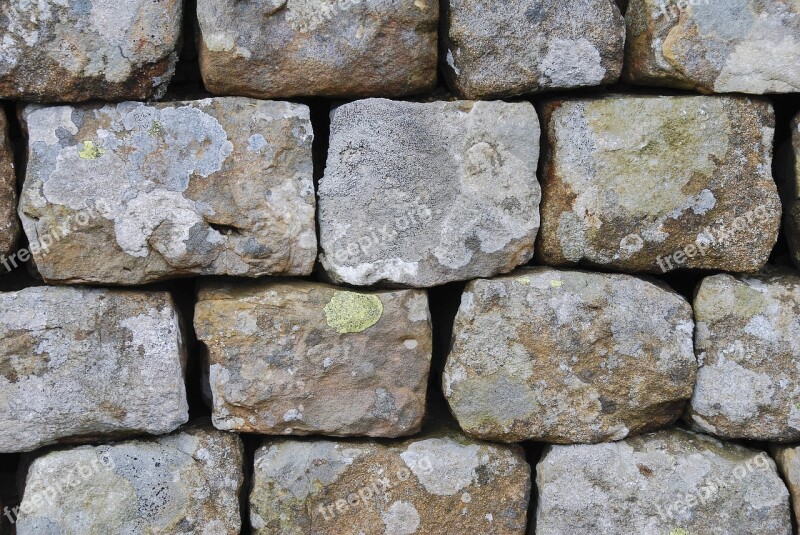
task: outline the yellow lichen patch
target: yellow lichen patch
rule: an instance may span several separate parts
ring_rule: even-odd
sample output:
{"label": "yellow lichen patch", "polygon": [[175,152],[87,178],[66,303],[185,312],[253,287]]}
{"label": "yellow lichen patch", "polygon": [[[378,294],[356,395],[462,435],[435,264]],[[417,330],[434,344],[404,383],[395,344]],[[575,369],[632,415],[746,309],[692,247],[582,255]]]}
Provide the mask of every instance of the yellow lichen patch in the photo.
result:
{"label": "yellow lichen patch", "polygon": [[559,280],[551,280],[550,282],[550,286],[553,288],[559,288],[563,286],[563,281]]}
{"label": "yellow lichen patch", "polygon": [[675,528],[670,531],[670,535],[689,535],[689,532],[684,529],[680,528]]}
{"label": "yellow lichen patch", "polygon": [[341,334],[361,332],[376,324],[380,319],[383,313],[383,305],[378,296],[345,291],[337,291],[324,309],[326,316],[327,324]]}
{"label": "yellow lichen patch", "polygon": [[530,280],[528,277],[522,276],[523,277],[518,277],[517,280],[520,283],[525,285],[529,285],[530,284]]}
{"label": "yellow lichen patch", "polygon": [[106,152],[101,148],[94,145],[93,141],[88,140],[83,142],[84,146],[82,150],[78,152],[79,157],[83,159],[90,160],[96,159],[101,156]]}

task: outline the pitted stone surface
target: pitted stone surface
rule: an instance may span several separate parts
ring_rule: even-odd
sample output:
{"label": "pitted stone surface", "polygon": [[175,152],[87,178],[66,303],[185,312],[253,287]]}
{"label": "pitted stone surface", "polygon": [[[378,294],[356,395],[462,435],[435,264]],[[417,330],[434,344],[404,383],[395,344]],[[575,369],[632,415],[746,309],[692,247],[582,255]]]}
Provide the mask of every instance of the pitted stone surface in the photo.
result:
{"label": "pitted stone surface", "polygon": [[47,102],[71,102],[95,99],[112,100],[145,100],[162,96],[175,71],[180,43],[183,3],[179,0],[12,0],[4,0],[0,6],[0,97]]}
{"label": "pitted stone surface", "polygon": [[716,269],[737,272],[759,271],[765,264],[777,240],[781,215],[781,205],[771,170],[774,115],[769,102],[746,97],[674,97],[610,95],[602,98],[551,100],[542,106],[548,148],[543,165],[542,227],[537,252],[541,261],[549,265],[586,265],[623,271],[663,273],[677,269]]}
{"label": "pitted stone surface", "polygon": [[598,442],[613,440],[666,426],[678,419],[691,395],[697,370],[692,345],[693,323],[691,306],[679,295],[650,282],[631,276],[539,268],[520,270],[506,277],[468,283],[453,328],[453,346],[444,370],[443,391],[462,429],[472,437],[509,442],[533,440],[555,443]]}
{"label": "pitted stone surface", "polygon": [[260,98],[281,98],[301,96],[320,96],[353,98],[373,96],[393,97],[430,91],[435,88],[437,77],[437,32],[439,3],[435,0],[222,0],[199,0],[197,7],[199,28],[198,45],[200,64],[206,88],[213,93],[223,95],[242,95]]}
{"label": "pitted stone surface", "polygon": [[585,0],[578,2],[565,2],[557,0],[449,0],[449,10],[444,16],[443,45],[441,53],[443,68],[452,89],[461,97],[472,99],[500,98],[539,91],[601,85],[617,82],[622,69],[625,25],[618,8],[612,0]]}
{"label": "pitted stone surface", "polygon": [[160,292],[136,292],[56,287],[33,287],[15,292],[0,293],[0,427],[0,452],[30,451],[43,446],[60,442],[72,442],[99,436],[118,436],[142,433],[160,434],[170,432],[187,421],[188,411],[183,372],[186,356],[178,313],[169,294]]}
{"label": "pitted stone surface", "polygon": [[[29,469],[17,527],[17,535],[40,535],[46,533],[57,533],[65,535],[98,535],[130,533],[238,535],[241,527],[239,493],[243,484],[243,446],[238,436],[199,426],[191,426],[174,434],[147,440],[135,440],[94,447],[86,446],[48,453],[36,459]],[[53,492],[55,483],[72,480],[75,485]]]}
{"label": "pitted stone surface", "polygon": [[327,167],[319,189],[319,218],[323,267],[333,281],[356,285],[386,284],[425,287],[510,271],[530,260],[539,223],[540,187],[536,178],[540,126],[534,109],[529,103],[479,102],[462,101],[419,104],[371,98],[344,105],[333,112]]}
{"label": "pitted stone surface", "polygon": [[777,474],[775,464],[766,453],[679,429],[674,429],[614,443],[548,447],[536,468],[538,497],[535,525],[535,535],[595,535],[599,533],[632,533],[650,535],[672,535],[703,534],[713,535],[792,534],[787,488]]}
{"label": "pitted stone surface", "polygon": [[[6,260],[5,256],[11,254],[18,240],[20,232],[20,227],[17,215],[17,204],[16,181],[13,152],[8,135],[8,124],[4,112],[0,109],[0,255],[4,255],[2,260]],[[0,273],[5,270],[10,269],[10,262],[8,266],[0,267]]]}
{"label": "pitted stone surface", "polygon": [[694,308],[697,324],[695,345],[699,366],[697,382],[687,418],[697,429],[726,438],[740,438],[781,442],[800,441],[800,277],[795,270],[768,270],[759,275],[745,276],[717,275],[704,279],[696,294]]}
{"label": "pitted stone surface", "polygon": [[305,535],[311,533],[322,535],[341,535],[357,533],[364,535],[410,535],[470,533],[486,535],[521,535],[525,533],[527,504],[530,496],[530,468],[520,447],[495,445],[474,441],[450,431],[441,431],[403,442],[384,444],[362,441],[337,442],[326,440],[294,441],[281,439],[267,440],[255,455],[254,485],[250,497],[250,520],[256,534]]}
{"label": "pitted stone surface", "polygon": [[424,415],[428,375],[431,363],[432,337],[427,297],[424,291],[412,290],[372,293],[359,293],[322,284],[296,281],[243,284],[212,283],[201,287],[195,312],[195,327],[198,337],[208,348],[214,425],[219,429],[267,434],[311,434],[394,437],[418,432]]}
{"label": "pitted stone surface", "polygon": [[696,0],[692,1],[658,0],[630,0],[626,13],[627,39],[624,78],[633,83],[690,89],[706,93],[792,93],[800,91],[800,3],[796,0]]}
{"label": "pitted stone surface", "polygon": [[60,283],[93,283],[133,285],[180,276],[199,275],[234,275],[252,277],[275,274],[308,275],[313,267],[317,251],[311,148],[313,135],[307,106],[242,98],[215,98],[197,101],[148,104],[128,102],[115,105],[68,107],[27,107],[24,116],[29,136],[29,162],[19,210],[29,241],[50,245],[33,256],[45,281]]}

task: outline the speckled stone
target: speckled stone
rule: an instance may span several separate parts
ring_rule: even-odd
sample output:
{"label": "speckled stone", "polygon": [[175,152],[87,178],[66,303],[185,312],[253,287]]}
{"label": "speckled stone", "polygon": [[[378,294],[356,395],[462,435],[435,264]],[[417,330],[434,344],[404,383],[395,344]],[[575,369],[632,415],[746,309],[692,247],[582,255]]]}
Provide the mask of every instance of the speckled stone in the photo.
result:
{"label": "speckled stone", "polygon": [[614,440],[665,426],[679,419],[692,392],[697,367],[692,348],[693,319],[690,304],[675,292],[631,275],[602,274],[544,268],[519,270],[510,276],[470,282],[465,289],[453,329],[453,346],[444,370],[443,389],[452,411],[464,431],[475,438],[508,442],[532,440],[554,443],[598,442]]}
{"label": "speckled stone", "polygon": [[136,440],[94,447],[86,446],[48,453],[36,459],[29,468],[17,528],[17,535],[63,534],[68,535],[146,534],[175,535],[195,534],[210,535],[239,535],[241,526],[238,496],[243,484],[243,445],[237,435],[220,432],[204,426],[192,426],[173,434],[147,440]]}
{"label": "speckled stone", "polygon": [[535,535],[593,535],[609,533],[655,535],[751,535],[755,534],[790,535],[792,531],[787,490],[777,473],[775,464],[766,453],[678,429],[674,429],[614,443],[548,447],[536,468],[538,493],[535,527]]}
{"label": "speckled stone", "polygon": [[128,102],[119,104],[25,108],[24,118],[29,135],[29,161],[20,206],[23,227],[30,241],[50,246],[33,254],[38,270],[48,283],[89,283],[134,285],[186,275],[233,275],[251,277],[280,274],[307,275],[312,271],[317,251],[311,145],[313,137],[308,108],[304,105],[239,98],[215,98],[197,101],[148,104]]}
{"label": "speckled stone", "polygon": [[792,93],[800,91],[800,2],[795,0],[630,0],[626,14],[627,40],[624,78],[632,83],[690,89],[705,93]]}
{"label": "speckled stone", "polygon": [[770,452],[788,488],[790,494],[795,517],[796,519],[800,514],[800,459],[797,454],[800,453],[800,446],[780,446],[773,444],[770,447]]}
{"label": "speckled stone", "polygon": [[530,495],[530,468],[521,447],[495,445],[474,441],[450,431],[440,431],[403,442],[379,443],[368,441],[337,442],[325,440],[295,441],[282,439],[268,440],[256,451],[253,489],[250,495],[250,521],[255,534],[314,535],[409,535],[448,534],[521,535],[525,533],[527,507]]}
{"label": "speckled stone", "polygon": [[784,442],[800,440],[800,274],[793,270],[776,270],[753,276],[716,275],[702,280],[695,297],[694,308],[697,325],[695,345],[699,366],[697,382],[686,419],[700,430],[726,438],[739,438]]}
{"label": "speckled stone", "polygon": [[335,282],[360,285],[382,284],[427,287],[507,272],[530,260],[539,224],[540,187],[536,178],[539,141],[539,123],[533,106],[527,103],[453,101],[449,102],[415,103],[370,99],[342,105],[333,112],[327,166],[319,187],[319,220],[322,252],[320,259],[325,272]]}
{"label": "speckled stone", "polygon": [[[12,149],[8,135],[8,125],[4,111],[0,109],[0,255],[4,255],[0,260],[7,260],[3,257],[12,253],[20,235],[20,227],[16,212],[17,208],[16,178],[14,168],[14,159]],[[0,267],[0,273],[6,269],[10,269],[11,263],[7,268]]]}
{"label": "speckled stone", "polygon": [[777,240],[781,216],[781,205],[771,170],[775,114],[767,101],[745,97],[680,96],[676,97],[611,95],[600,98],[553,99],[542,106],[547,148],[543,164],[542,228],[536,253],[544,264],[563,266],[578,264],[622,271],[663,273],[682,268],[753,272],[763,268]]}
{"label": "speckled stone", "polygon": [[444,32],[441,59],[450,87],[462,98],[476,99],[499,98],[540,91],[602,85],[617,82],[622,69],[625,34],[625,24],[617,6],[612,0],[582,0],[578,2],[565,2],[558,0],[449,0],[447,13],[443,17]]}
{"label": "speckled stone", "polygon": [[320,96],[354,98],[373,96],[394,97],[431,91],[435,88],[437,79],[437,45],[439,4],[436,0],[276,0],[197,0],[199,59],[205,87],[213,93],[223,95],[242,95],[260,98],[283,98],[301,96]]}
{"label": "speckled stone", "polygon": [[0,293],[0,429],[0,453],[30,451],[45,445],[144,433],[159,434],[170,432],[187,421],[188,413],[183,371],[186,358],[179,317],[171,297],[165,292],[135,292],[57,287],[33,287],[15,292]]}
{"label": "speckled stone", "polygon": [[145,100],[162,96],[175,71],[180,43],[183,1],[177,0],[47,0],[4,0],[0,6],[0,98],[56,102],[71,102],[95,99],[110,100]]}
{"label": "speckled stone", "polygon": [[245,284],[213,283],[201,286],[195,311],[195,331],[208,350],[214,426],[222,430],[274,434],[396,437],[418,432],[425,412],[425,402],[432,347],[432,335],[426,292],[418,290],[359,293],[322,284],[296,281]]}
{"label": "speckled stone", "polygon": [[784,207],[784,230],[788,241],[792,259],[800,270],[800,113],[791,120],[791,141],[786,143],[777,171]]}

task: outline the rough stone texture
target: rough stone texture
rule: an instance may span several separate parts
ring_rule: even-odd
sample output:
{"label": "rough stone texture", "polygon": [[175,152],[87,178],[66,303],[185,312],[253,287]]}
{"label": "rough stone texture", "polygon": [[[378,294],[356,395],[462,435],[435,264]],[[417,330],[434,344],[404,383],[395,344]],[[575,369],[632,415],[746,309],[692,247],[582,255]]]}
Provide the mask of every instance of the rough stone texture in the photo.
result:
{"label": "rough stone texture", "polygon": [[525,531],[527,506],[530,494],[530,469],[520,446],[503,446],[473,441],[453,432],[442,431],[399,443],[312,441],[268,440],[255,454],[254,484],[250,497],[250,520],[256,534],[314,535],[414,535],[441,534],[522,535]]}
{"label": "rough stone texture", "polygon": [[532,440],[561,443],[610,441],[665,426],[680,418],[687,400],[691,397],[697,368],[692,345],[693,323],[691,306],[680,295],[649,282],[632,276],[537,268],[518,271],[507,277],[469,282],[453,327],[453,347],[444,369],[443,390],[452,410],[465,432],[478,438],[510,442]]}
{"label": "rough stone texture", "polygon": [[796,519],[800,513],[800,460],[798,456],[799,447],[770,445],[770,452],[776,463],[778,468],[789,491],[795,516]]}
{"label": "rough stone texture", "polygon": [[536,468],[538,497],[535,525],[535,535],[595,535],[599,533],[618,533],[652,535],[750,535],[754,534],[789,535],[792,531],[787,490],[777,473],[775,465],[766,453],[678,429],[674,429],[614,443],[548,447]]}
{"label": "rough stone texture", "polygon": [[633,83],[683,88],[708,93],[723,93],[734,92],[755,94],[800,92],[800,1],[791,0],[630,0],[626,13],[627,39],[624,78]]}
{"label": "rough stone texture", "polygon": [[199,25],[198,48],[203,79],[208,90],[216,94],[231,94],[267,98],[305,96],[321,96],[354,98],[372,96],[393,97],[430,91],[435,88],[437,77],[437,29],[439,8],[436,0],[397,1],[393,0],[198,0],[197,12]]}
{"label": "rough stone texture", "polygon": [[418,432],[425,412],[425,401],[432,348],[432,334],[426,293],[418,290],[371,293],[358,293],[317,283],[288,281],[257,283],[249,285],[212,283],[202,287],[195,313],[195,326],[198,337],[208,347],[214,424],[218,429],[267,434],[323,434],[339,436],[359,435],[393,437]]}
{"label": "rough stone texture", "polygon": [[35,263],[47,283],[98,283],[132,285],[179,276],[198,275],[235,275],[253,277],[275,274],[308,275],[313,268],[317,250],[311,148],[313,135],[307,106],[242,98],[216,98],[190,102],[175,102],[150,105],[129,102],[116,105],[69,107],[27,107],[24,116],[29,134],[29,161],[20,209],[24,229],[32,242],[45,242],[47,236],[58,235],[48,250],[34,252]]}
{"label": "rough stone texture", "polygon": [[[8,124],[4,113],[0,108],[0,255],[7,255],[12,253],[19,237],[20,227],[16,213],[17,209],[16,176],[15,178],[13,151],[8,136]],[[4,268],[0,268],[1,273]]]}
{"label": "rough stone texture", "polygon": [[624,52],[625,23],[614,0],[583,0],[579,2],[565,2],[557,0],[449,0],[449,11],[444,17],[442,58],[443,68],[451,88],[463,98],[480,99],[505,97],[546,90],[593,86],[617,82],[621,72]]}
{"label": "rough stone texture", "polygon": [[537,254],[548,265],[587,265],[633,272],[665,272],[680,268],[715,269],[742,272],[758,271],[766,262],[777,239],[782,209],[771,171],[774,114],[769,102],[745,97],[675,97],[611,95],[603,98],[551,100],[542,106],[548,147],[543,166],[542,226]]}
{"label": "rough stone texture", "polygon": [[[49,453],[36,459],[29,469],[16,535],[39,535],[47,533],[70,535],[97,535],[135,533],[184,535],[191,533],[212,535],[239,534],[241,525],[239,506],[239,493],[243,484],[243,446],[238,436],[199,426],[193,426],[176,433],[148,440],[136,440],[94,447],[86,446]],[[78,484],[61,492],[53,489],[55,483],[71,478]]]}
{"label": "rough stone texture", "polygon": [[800,275],[789,269],[765,271],[762,275],[748,276],[714,275],[703,280],[696,294],[694,308],[697,325],[695,345],[699,366],[696,388],[686,418],[700,430],[726,438],[741,438],[784,442],[800,440],[800,316]]}
{"label": "rough stone texture", "polygon": [[162,96],[175,71],[180,41],[183,2],[179,0],[53,0],[4,0],[0,6],[0,98],[67,102],[91,100],[144,100]]}
{"label": "rough stone texture", "polygon": [[800,268],[800,113],[791,121],[791,142],[787,143],[777,170],[784,208],[784,229],[788,241],[792,259],[797,267]]}
{"label": "rough stone texture", "polygon": [[0,453],[28,451],[50,444],[143,433],[161,434],[170,432],[187,421],[188,413],[183,370],[186,358],[179,317],[171,297],[166,292],[134,292],[56,287],[33,287],[15,292],[0,293],[0,429]]}
{"label": "rough stone texture", "polygon": [[322,247],[321,262],[331,280],[356,285],[381,283],[425,287],[507,272],[530,260],[539,223],[540,187],[536,178],[540,126],[534,109],[529,103],[479,102],[462,101],[419,104],[370,98],[338,107],[333,114],[327,167],[319,188],[319,221]]}

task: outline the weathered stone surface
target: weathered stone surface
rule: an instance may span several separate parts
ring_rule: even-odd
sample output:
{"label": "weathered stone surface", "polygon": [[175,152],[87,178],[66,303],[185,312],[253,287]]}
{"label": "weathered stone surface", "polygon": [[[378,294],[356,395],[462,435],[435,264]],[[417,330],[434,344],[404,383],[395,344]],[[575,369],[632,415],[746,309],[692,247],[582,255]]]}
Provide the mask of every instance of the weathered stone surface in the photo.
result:
{"label": "weathered stone surface", "polygon": [[694,308],[697,325],[695,345],[699,366],[696,388],[686,418],[700,430],[726,438],[742,438],[783,442],[800,440],[800,306],[800,275],[789,269],[764,271],[761,275],[747,276],[716,275],[703,280],[696,293]]}
{"label": "weathered stone surface", "polygon": [[392,97],[429,91],[435,88],[437,76],[437,30],[439,6],[436,0],[393,1],[379,0],[198,0],[197,11],[199,27],[198,46],[201,69],[206,88],[216,94],[249,96],[263,98],[306,96],[334,96],[352,98],[372,96]]}
{"label": "weathered stone surface", "polygon": [[[0,109],[0,255],[4,256],[12,253],[19,237],[20,227],[16,213],[17,209],[16,179],[14,168],[14,158],[8,134],[8,125],[4,112]],[[0,268],[1,273],[4,268]]]}
{"label": "weathered stone surface", "polygon": [[29,162],[19,211],[29,241],[50,246],[34,253],[35,262],[45,281],[63,283],[98,283],[132,285],[179,276],[198,275],[235,275],[253,277],[275,274],[307,275],[312,271],[317,251],[311,146],[313,135],[307,106],[241,98],[215,98],[197,101],[147,104],[131,102],[101,106],[26,108],[25,119],[29,135]]}
{"label": "weathered stone surface", "polygon": [[632,533],[650,535],[684,535],[691,534],[744,535],[761,534],[790,535],[792,531],[787,490],[777,473],[775,465],[766,453],[678,429],[674,429],[614,443],[548,447],[536,468],[538,494],[535,528],[536,535],[595,535],[599,533]]}
{"label": "weathered stone surface", "polygon": [[0,453],[27,451],[58,442],[73,442],[96,437],[113,437],[140,433],[167,434],[188,420],[188,412],[183,371],[186,357],[179,318],[171,297],[166,292],[134,292],[56,287],[33,287],[15,292],[0,293],[0,428]]}
{"label": "weathered stone surface", "polygon": [[634,276],[537,268],[518,271],[506,277],[468,283],[454,325],[452,349],[445,366],[443,390],[453,412],[465,432],[478,438],[511,442],[534,440],[555,443],[596,442],[615,440],[668,425],[679,418],[692,392],[697,367],[692,346],[693,323],[691,305],[676,293]]}
{"label": "weathered stone surface", "polygon": [[616,82],[621,74],[624,52],[625,24],[617,6],[612,0],[583,0],[579,2],[564,2],[556,0],[509,0],[502,2],[491,0],[449,0],[449,11],[444,16],[444,40],[441,55],[444,70],[451,88],[463,98],[480,99],[505,97],[546,90],[602,85]]}
{"label": "weathered stone surface", "polygon": [[198,337],[208,348],[214,424],[218,429],[267,434],[325,434],[339,436],[359,435],[393,437],[418,432],[424,415],[427,382],[431,361],[432,337],[426,292],[417,290],[371,293],[358,293],[322,284],[296,281],[283,281],[248,284],[207,284],[201,288],[195,312],[195,326]]}
{"label": "weathered stone surface", "polygon": [[256,534],[305,535],[311,533],[318,535],[395,535],[467,533],[489,535],[524,534],[530,489],[530,469],[520,446],[503,446],[473,441],[453,432],[441,431],[403,442],[386,445],[362,441],[337,442],[324,440],[301,441],[269,440],[255,453],[254,485],[250,497],[250,520]]}
{"label": "weathered stone surface", "polygon": [[175,70],[180,40],[183,3],[179,0],[90,0],[38,0],[4,0],[0,6],[0,97],[38,101],[133,100],[159,98],[166,90]]}
{"label": "weathered stone surface", "polygon": [[800,461],[798,454],[800,447],[794,446],[785,446],[770,445],[770,452],[776,463],[778,468],[789,491],[795,516],[796,519],[800,513]]}
{"label": "weathered stone surface", "polygon": [[633,272],[667,272],[676,269],[714,269],[742,272],[758,271],[764,266],[777,239],[782,209],[771,171],[774,114],[769,102],[745,97],[676,97],[611,95],[603,98],[551,100],[542,106],[548,147],[543,166],[542,226],[537,254],[548,265],[571,265],[580,264]]}
{"label": "weathered stone surface", "polygon": [[527,103],[481,102],[458,101],[421,104],[370,98],[338,107],[333,114],[327,167],[319,188],[319,215],[323,266],[331,280],[356,285],[389,284],[425,287],[507,272],[530,260],[539,223],[540,187],[536,178],[540,127],[534,108]]}
{"label": "weathered stone surface", "polygon": [[633,83],[691,89],[706,93],[723,93],[734,92],[755,94],[800,92],[800,3],[794,0],[630,0],[626,13],[627,39],[624,78]]}
{"label": "weathered stone surface", "polygon": [[[40,535],[46,533],[57,533],[67,535],[98,535],[131,533],[239,535],[240,531],[239,493],[243,484],[243,446],[238,436],[199,426],[192,426],[174,434],[147,440],[136,440],[94,447],[86,446],[49,453],[36,459],[29,468],[17,529],[17,535]],[[72,480],[74,485],[58,490],[57,484]]]}
{"label": "weathered stone surface", "polygon": [[784,210],[784,230],[788,241],[792,259],[800,270],[800,113],[791,121],[791,141],[786,144],[778,168],[778,176]]}

